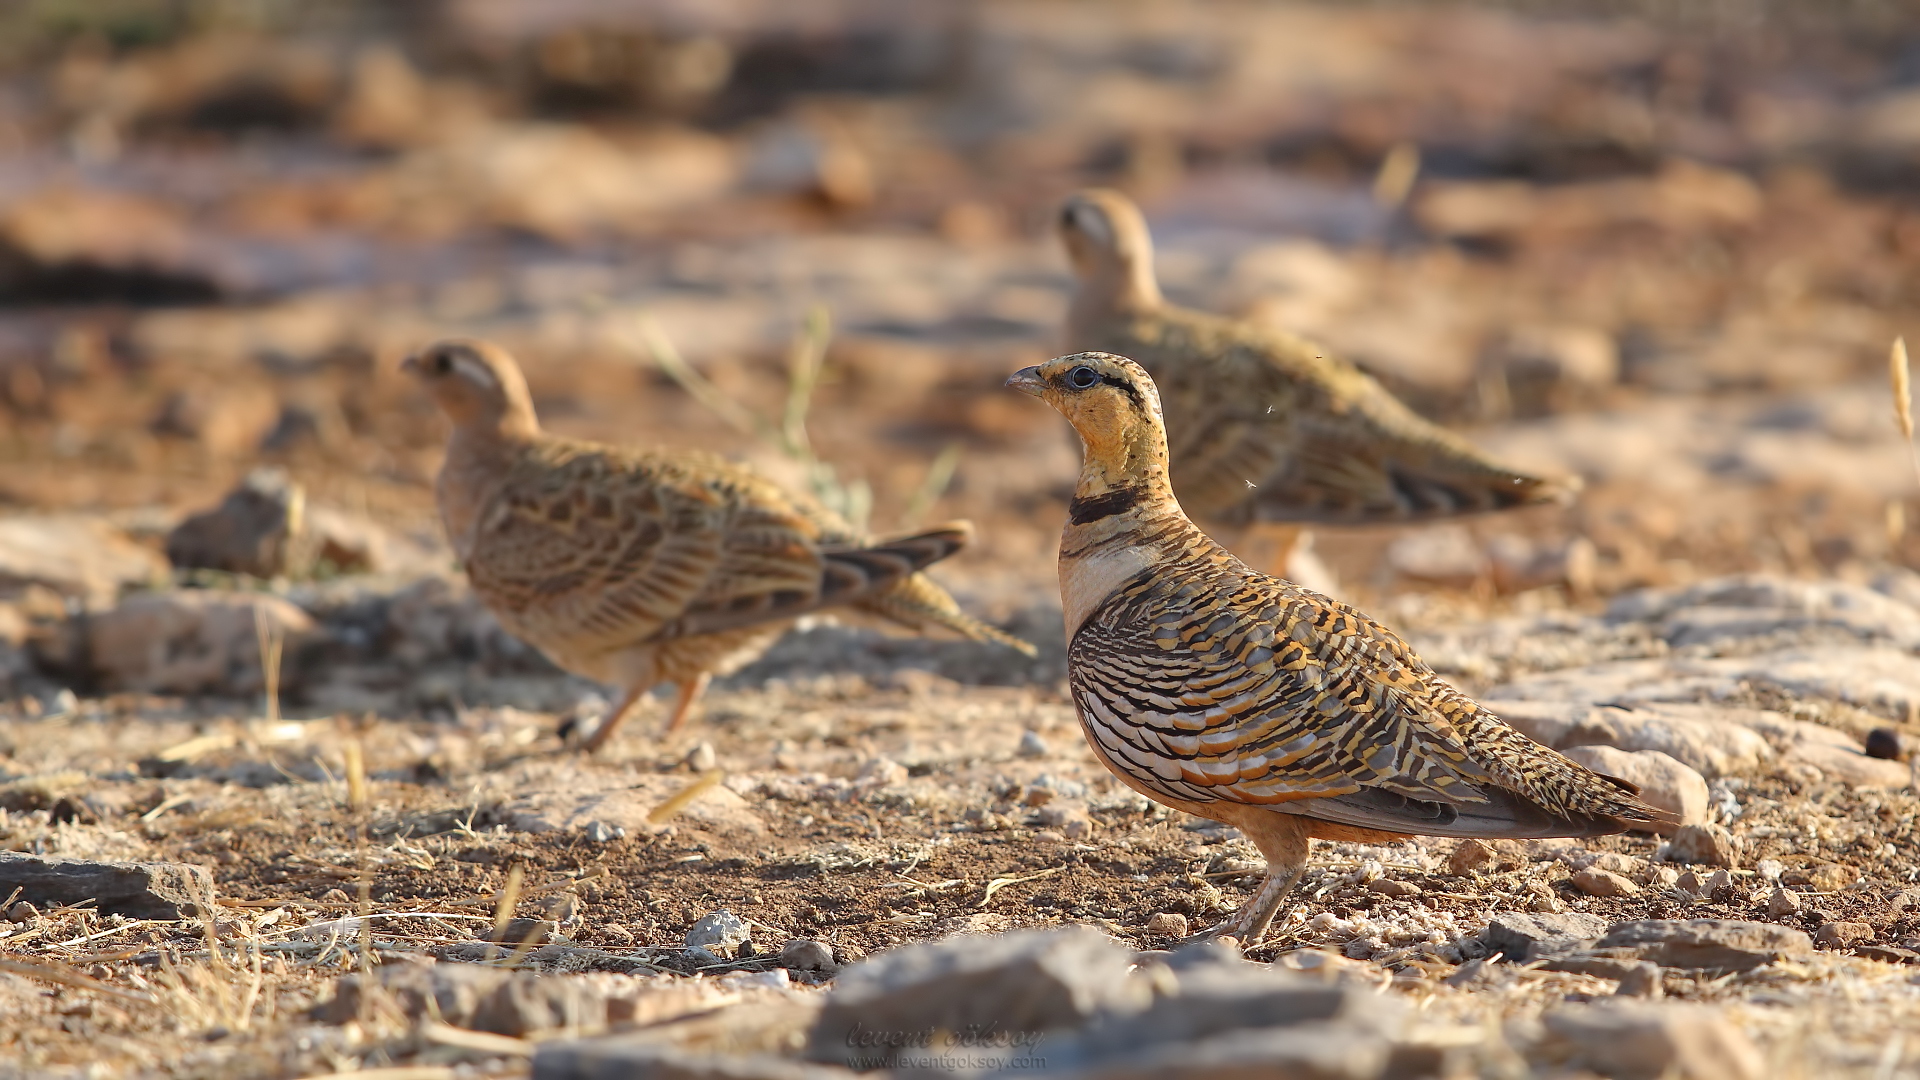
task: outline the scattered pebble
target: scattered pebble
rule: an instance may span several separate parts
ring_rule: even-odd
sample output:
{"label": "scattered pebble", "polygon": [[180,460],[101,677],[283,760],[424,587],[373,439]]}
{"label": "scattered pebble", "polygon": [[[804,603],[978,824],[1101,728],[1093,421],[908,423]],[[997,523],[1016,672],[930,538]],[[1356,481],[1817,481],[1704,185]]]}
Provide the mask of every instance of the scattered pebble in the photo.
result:
{"label": "scattered pebble", "polygon": [[703,949],[718,957],[730,959],[737,955],[740,947],[750,942],[750,930],[745,921],[728,911],[722,910],[707,915],[696,922],[685,935],[684,942],[691,949]]}
{"label": "scattered pebble", "polygon": [[1367,891],[1380,895],[1397,898],[1409,898],[1422,896],[1423,890],[1409,882],[1385,878],[1369,882],[1366,886]]}
{"label": "scattered pebble", "polygon": [[1186,915],[1172,912],[1162,912],[1152,915],[1146,925],[1146,930],[1151,934],[1160,935],[1175,938],[1185,938],[1189,932],[1189,921]]}
{"label": "scattered pebble", "polygon": [[717,759],[716,753],[711,743],[707,741],[701,741],[688,754],[686,760],[688,765],[694,772],[703,773],[710,771],[716,767]]}
{"label": "scattered pebble", "polygon": [[1832,893],[1842,891],[1855,882],[1859,876],[1852,869],[1836,864],[1828,863],[1810,867],[1795,868],[1784,873],[1781,880],[1785,885],[1803,886],[1817,893]]}
{"label": "scattered pebble", "polygon": [[1777,918],[1798,914],[1802,909],[1802,903],[1798,894],[1783,886],[1776,886],[1769,895],[1767,910],[1770,916]]}
{"label": "scattered pebble", "polygon": [[1670,861],[1689,864],[1731,867],[1736,866],[1737,842],[1726,828],[1717,824],[1708,823],[1683,827],[1675,832],[1668,845],[1666,858]]}
{"label": "scattered pebble", "polygon": [[800,938],[787,941],[779,953],[779,966],[789,970],[831,974],[839,969],[830,947],[816,940]]}
{"label": "scattered pebble", "polygon": [[622,827],[614,826],[597,820],[587,822],[581,833],[587,841],[599,844],[610,843],[625,836],[627,831]]}
{"label": "scattered pebble", "polygon": [[1824,924],[1814,931],[1813,938],[1815,942],[1829,948],[1844,948],[1857,943],[1871,940],[1874,935],[1873,928],[1868,923],[1852,921],[1832,921]]}
{"label": "scattered pebble", "polygon": [[1449,857],[1448,866],[1449,873],[1455,876],[1465,876],[1473,872],[1490,866],[1494,860],[1494,851],[1486,844],[1476,839],[1466,839],[1457,844]]}
{"label": "scattered pebble", "polygon": [[1641,890],[1630,879],[1618,873],[1595,866],[1591,866],[1572,875],[1573,886],[1588,895],[1604,897],[1627,896],[1635,895]]}
{"label": "scattered pebble", "polygon": [[1048,743],[1036,732],[1032,730],[1025,730],[1022,735],[1016,751],[1019,756],[1025,758],[1042,758],[1050,755],[1052,751]]}
{"label": "scattered pebble", "polygon": [[1869,732],[1865,742],[1865,751],[1868,756],[1888,760],[1905,761],[1913,757],[1916,740],[1891,727],[1878,727]]}

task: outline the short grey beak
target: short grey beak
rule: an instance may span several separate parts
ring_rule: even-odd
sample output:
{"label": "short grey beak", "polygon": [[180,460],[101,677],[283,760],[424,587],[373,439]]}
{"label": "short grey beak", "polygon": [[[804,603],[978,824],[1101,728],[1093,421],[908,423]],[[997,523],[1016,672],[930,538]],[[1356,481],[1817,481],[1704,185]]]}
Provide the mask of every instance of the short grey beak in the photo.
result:
{"label": "short grey beak", "polygon": [[1006,381],[1005,386],[1036,398],[1041,397],[1046,387],[1046,383],[1040,375],[1039,366],[1029,366],[1016,371]]}

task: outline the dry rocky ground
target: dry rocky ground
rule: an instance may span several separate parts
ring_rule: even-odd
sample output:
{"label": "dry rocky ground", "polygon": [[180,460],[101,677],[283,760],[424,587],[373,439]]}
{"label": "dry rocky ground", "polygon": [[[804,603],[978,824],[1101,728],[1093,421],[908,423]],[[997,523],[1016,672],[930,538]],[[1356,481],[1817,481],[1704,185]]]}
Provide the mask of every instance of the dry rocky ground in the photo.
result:
{"label": "dry rocky ground", "polygon": [[[130,0],[0,9],[0,519],[0,1076],[837,1077],[848,1068],[1101,1076],[1890,1078],[1920,1074],[1920,793],[1920,505],[1885,383],[1886,348],[1920,301],[1915,24],[1895,5],[1855,3],[1840,17],[1776,3],[1755,19],[1642,5],[1374,6],[1029,3],[216,5]],[[1518,463],[1584,479],[1578,503],[1442,526],[1319,530],[1316,548],[1340,590],[1530,736],[1641,785],[1688,820],[1676,835],[1488,844],[1321,845],[1295,904],[1246,956],[1176,942],[1230,912],[1259,878],[1259,855],[1231,831],[1163,811],[1116,784],[1090,758],[1067,701],[1051,556],[1077,454],[1057,416],[999,389],[1006,372],[1054,352],[1069,281],[1047,225],[1062,193],[1093,181],[1126,187],[1148,210],[1170,296],[1319,335],[1432,415]],[[734,406],[772,417],[784,404],[788,343],[817,306],[835,323],[809,425],[835,494],[880,526],[966,515],[981,540],[935,572],[969,608],[1041,644],[1041,656],[810,625],[716,688],[679,742],[657,743],[644,715],[600,759],[581,760],[556,735],[606,702],[505,634],[469,595],[433,520],[429,488],[445,429],[396,363],[437,335],[484,334],[519,352],[548,426],[570,435],[718,449],[804,485],[804,467],[698,404],[654,362],[662,338]]]}

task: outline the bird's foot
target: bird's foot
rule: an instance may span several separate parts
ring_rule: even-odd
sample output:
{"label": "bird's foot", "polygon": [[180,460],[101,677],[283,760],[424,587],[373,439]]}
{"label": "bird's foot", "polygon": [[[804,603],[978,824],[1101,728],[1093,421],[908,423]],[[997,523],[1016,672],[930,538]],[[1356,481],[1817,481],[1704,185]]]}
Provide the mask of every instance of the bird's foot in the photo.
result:
{"label": "bird's foot", "polygon": [[1259,933],[1249,934],[1250,929],[1242,918],[1237,915],[1214,926],[1179,939],[1175,946],[1180,948],[1213,943],[1230,944],[1238,948],[1249,948],[1258,943]]}

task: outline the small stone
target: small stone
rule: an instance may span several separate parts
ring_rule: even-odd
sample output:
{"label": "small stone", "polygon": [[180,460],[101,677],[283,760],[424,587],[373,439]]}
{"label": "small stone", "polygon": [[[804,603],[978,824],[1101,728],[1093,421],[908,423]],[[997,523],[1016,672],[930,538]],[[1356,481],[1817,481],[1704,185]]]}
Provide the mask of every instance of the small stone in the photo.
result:
{"label": "small stone", "polygon": [[626,835],[626,831],[623,827],[613,826],[597,820],[587,822],[581,833],[591,843],[602,844],[609,843]]}
{"label": "small stone", "polygon": [[1146,924],[1146,931],[1151,934],[1179,939],[1187,936],[1189,932],[1189,920],[1183,913],[1161,912],[1153,915]]}
{"label": "small stone", "polygon": [[1778,918],[1798,914],[1802,908],[1802,903],[1798,894],[1783,886],[1775,886],[1768,899],[1767,910],[1770,917]]}
{"label": "small stone", "polygon": [[483,940],[517,945],[530,942],[536,945],[546,943],[555,937],[558,925],[552,920],[521,918],[511,918],[497,931],[490,929]]}
{"label": "small stone", "polygon": [[1407,882],[1390,879],[1380,879],[1367,883],[1366,891],[1393,898],[1410,898],[1422,896],[1423,892],[1419,887]]}
{"label": "small stone", "polygon": [[1042,808],[1036,816],[1040,825],[1059,831],[1065,837],[1071,839],[1083,838],[1091,832],[1092,824],[1090,815],[1085,805],[1077,800],[1066,800]]}
{"label": "small stone", "polygon": [[1576,866],[1575,869],[1584,869],[1588,867],[1595,867],[1618,874],[1631,876],[1645,871],[1645,865],[1641,860],[1616,852],[1603,852],[1597,854],[1584,866]]}
{"label": "small stone", "polygon": [[1025,730],[1022,735],[1016,751],[1017,755],[1024,758],[1042,758],[1050,755],[1051,749],[1047,742],[1037,733],[1031,730]]}
{"label": "small stone", "polygon": [[839,969],[830,946],[816,940],[800,938],[788,941],[782,948],[779,955],[779,966],[789,970],[831,974]]}
{"label": "small stone", "polygon": [[1778,882],[1786,870],[1784,864],[1775,859],[1761,859],[1755,865],[1754,869],[1765,881]]}
{"label": "small stone", "polygon": [[1448,866],[1450,874],[1457,876],[1465,876],[1475,871],[1486,868],[1494,862],[1495,856],[1493,849],[1486,844],[1476,839],[1466,839],[1457,844],[1450,856]]}
{"label": "small stone", "polygon": [[1841,891],[1857,881],[1857,874],[1849,868],[1836,864],[1829,863],[1811,867],[1796,868],[1783,874],[1781,879],[1784,884],[1805,887],[1817,893],[1832,893]]}
{"label": "small stone", "polygon": [[1592,896],[1608,897],[1636,895],[1640,890],[1631,880],[1617,873],[1593,865],[1572,875],[1572,884],[1582,892]]}
{"label": "small stone", "polygon": [[750,941],[750,930],[745,921],[728,911],[721,910],[703,917],[686,933],[684,943],[690,949],[704,949],[718,958],[730,959],[738,955],[740,947]]}
{"label": "small stone", "polygon": [[1869,732],[1865,742],[1865,752],[1870,757],[1887,760],[1904,761],[1908,760],[1913,756],[1915,739],[1891,727],[1879,727]]}
{"label": "small stone", "polygon": [[1857,943],[1871,940],[1874,935],[1873,928],[1868,923],[1847,921],[1826,922],[1813,933],[1813,941],[1828,948],[1845,948]]}
{"label": "small stone", "polygon": [[1732,867],[1736,865],[1737,844],[1730,832],[1722,825],[1710,824],[1684,826],[1675,832],[1668,846],[1667,857],[1669,861],[1691,864]]}
{"label": "small stone", "polygon": [[30,921],[41,913],[33,904],[23,900],[15,903],[8,909],[6,917],[12,923],[24,923]]}
{"label": "small stone", "polygon": [[216,507],[188,517],[166,537],[166,556],[175,568],[204,568],[265,578],[305,572],[315,555],[306,525],[304,489],[281,469],[266,467],[255,470]]}
{"label": "small stone", "polygon": [[697,773],[705,773],[714,769],[717,761],[715,750],[710,742],[701,740],[688,754],[686,760],[690,769]]}
{"label": "small stone", "polygon": [[1036,785],[1026,788],[1022,797],[1022,802],[1029,807],[1044,807],[1055,798],[1055,792],[1049,787]]}
{"label": "small stone", "polygon": [[883,787],[903,783],[908,779],[909,773],[906,767],[888,758],[878,757],[866,762],[859,772],[856,778],[858,782],[876,787]]}
{"label": "small stone", "polygon": [[1705,896],[1708,890],[1706,883],[1695,871],[1689,870],[1679,876],[1673,887],[1691,896]]}

